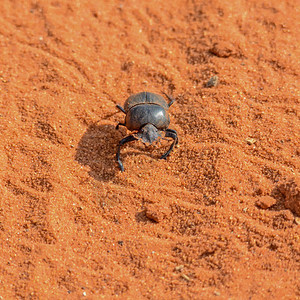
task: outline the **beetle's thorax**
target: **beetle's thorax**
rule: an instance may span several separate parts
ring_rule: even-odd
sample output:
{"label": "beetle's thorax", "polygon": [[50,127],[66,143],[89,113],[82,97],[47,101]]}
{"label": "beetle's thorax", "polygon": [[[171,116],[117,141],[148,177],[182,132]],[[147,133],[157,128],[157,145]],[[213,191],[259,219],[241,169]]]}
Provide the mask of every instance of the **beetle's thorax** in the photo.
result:
{"label": "beetle's thorax", "polygon": [[137,138],[146,144],[150,144],[150,145],[161,137],[161,131],[159,130],[153,125],[149,123],[148,123],[145,125],[135,134],[136,138]]}

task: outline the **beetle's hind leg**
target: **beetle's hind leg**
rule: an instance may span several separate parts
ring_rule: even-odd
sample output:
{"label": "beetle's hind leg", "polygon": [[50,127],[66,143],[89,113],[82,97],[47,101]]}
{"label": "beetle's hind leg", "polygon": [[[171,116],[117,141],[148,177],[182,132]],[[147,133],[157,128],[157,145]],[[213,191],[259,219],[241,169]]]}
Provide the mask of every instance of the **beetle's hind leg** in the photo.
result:
{"label": "beetle's hind leg", "polygon": [[176,99],[170,96],[164,92],[162,92],[169,100],[170,101],[168,105],[170,107],[176,100]]}
{"label": "beetle's hind leg", "polygon": [[177,132],[175,130],[171,129],[167,129],[166,132],[165,137],[169,137],[173,139],[174,140],[170,147],[168,151],[159,158],[162,159],[166,159],[167,157],[171,152],[173,150],[174,146],[178,144],[178,139]]}
{"label": "beetle's hind leg", "polygon": [[121,171],[124,172],[124,169],[122,161],[120,159],[120,150],[121,146],[125,144],[126,143],[136,140],[138,140],[132,135],[130,135],[124,138],[119,142],[118,149],[116,155],[116,159],[119,165]]}
{"label": "beetle's hind leg", "polygon": [[126,114],[126,113],[123,107],[117,104],[116,107],[120,110],[125,114]]}

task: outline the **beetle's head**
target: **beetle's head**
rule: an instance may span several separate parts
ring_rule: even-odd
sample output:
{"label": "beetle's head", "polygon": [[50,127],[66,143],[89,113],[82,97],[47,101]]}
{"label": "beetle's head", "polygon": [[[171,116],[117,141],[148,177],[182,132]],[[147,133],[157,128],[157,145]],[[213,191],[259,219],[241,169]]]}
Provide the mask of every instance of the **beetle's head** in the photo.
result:
{"label": "beetle's head", "polygon": [[141,128],[136,135],[135,135],[137,139],[141,140],[142,142],[146,144],[150,144],[150,145],[154,142],[159,138],[161,137],[161,131],[160,131],[153,125],[149,123],[148,123]]}

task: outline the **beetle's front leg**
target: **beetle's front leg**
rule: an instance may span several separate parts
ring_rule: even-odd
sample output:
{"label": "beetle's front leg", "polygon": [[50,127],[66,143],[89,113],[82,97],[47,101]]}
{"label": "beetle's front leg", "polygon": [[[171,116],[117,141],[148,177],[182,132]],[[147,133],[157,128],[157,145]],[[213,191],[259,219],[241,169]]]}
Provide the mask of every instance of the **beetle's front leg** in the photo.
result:
{"label": "beetle's front leg", "polygon": [[166,158],[170,153],[173,150],[174,146],[178,144],[178,139],[177,132],[175,130],[171,129],[167,129],[166,132],[165,137],[171,137],[174,141],[171,145],[169,150],[163,155],[159,158],[162,159],[166,159]]}
{"label": "beetle's front leg", "polygon": [[122,161],[120,159],[120,150],[121,146],[125,144],[126,143],[136,140],[138,139],[133,136],[134,135],[130,135],[124,138],[119,142],[118,149],[116,155],[116,159],[122,172],[124,172],[124,169]]}

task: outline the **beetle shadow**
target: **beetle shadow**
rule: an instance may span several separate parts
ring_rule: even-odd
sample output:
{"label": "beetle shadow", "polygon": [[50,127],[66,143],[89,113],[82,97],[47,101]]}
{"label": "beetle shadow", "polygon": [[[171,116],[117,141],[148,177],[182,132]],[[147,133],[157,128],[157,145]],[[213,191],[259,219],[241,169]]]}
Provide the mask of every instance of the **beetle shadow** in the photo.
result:
{"label": "beetle shadow", "polygon": [[99,181],[108,181],[114,178],[116,174],[119,170],[115,161],[115,154],[118,141],[118,136],[117,131],[113,125],[107,124],[99,124],[95,123],[90,125],[80,140],[77,147],[75,156],[75,160],[80,164],[84,166],[88,166],[90,168],[89,175],[95,179]]}

